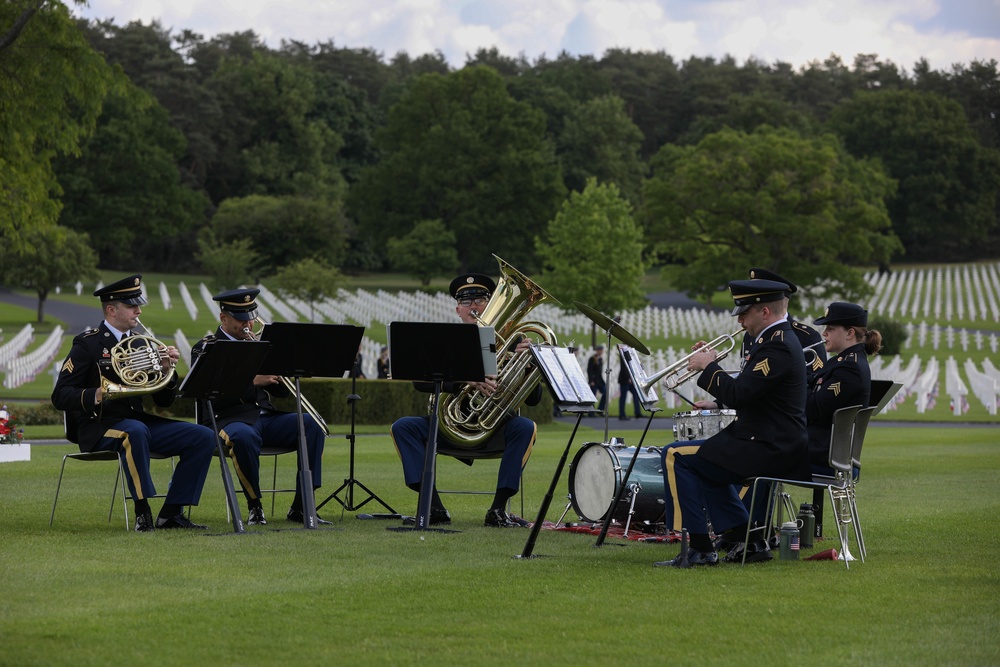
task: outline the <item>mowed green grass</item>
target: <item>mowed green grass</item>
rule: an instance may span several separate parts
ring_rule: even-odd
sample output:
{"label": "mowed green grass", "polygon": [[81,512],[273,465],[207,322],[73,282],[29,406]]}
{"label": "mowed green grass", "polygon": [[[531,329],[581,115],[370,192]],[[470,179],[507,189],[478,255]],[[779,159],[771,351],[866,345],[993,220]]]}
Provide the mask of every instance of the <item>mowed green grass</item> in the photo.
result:
{"label": "mowed green grass", "polygon": [[[489,529],[481,526],[489,496],[445,495],[457,533],[387,531],[398,521],[360,520],[333,501],[319,512],[336,523],[334,529],[295,530],[282,519],[290,496],[281,493],[270,525],[239,535],[229,533],[218,463],[214,464],[194,520],[210,524],[212,534],[125,532],[120,503],[106,522],[115,468],[111,463],[69,462],[54,526],[47,525],[62,456],[76,448],[66,445],[34,446],[30,463],[0,463],[3,514],[0,520],[0,665],[480,665],[727,664],[735,661],[784,665],[817,664],[996,665],[1000,660],[1000,589],[998,585],[1000,441],[996,427],[893,427],[875,422],[869,431],[858,497],[868,545],[868,562],[799,561],[683,570],[652,568],[652,562],[675,556],[678,546],[612,540],[598,550],[593,536],[542,530],[531,560],[518,560],[530,531]],[[413,514],[417,496],[402,485],[399,461],[385,432],[358,436],[355,476],[396,510]],[[525,515],[534,520],[572,430],[565,423],[542,427],[525,479]],[[479,461],[471,469],[452,459],[439,459],[439,487],[490,490],[495,485],[496,461]],[[320,502],[347,477],[348,449],[342,425],[327,442]],[[547,519],[558,520],[566,501],[568,470],[563,470]],[[279,485],[293,482],[294,456],[279,457]],[[575,438],[569,460],[584,442],[601,440],[603,433],[583,428]],[[169,476],[169,462],[156,461],[153,468],[162,491]],[[837,545],[828,513],[826,539],[804,555]],[[663,445],[670,432],[657,431],[644,445]],[[630,444],[638,443],[640,432],[614,430]],[[360,512],[385,510],[371,501]],[[367,496],[355,487],[355,505]],[[796,503],[809,498],[792,490]]]}

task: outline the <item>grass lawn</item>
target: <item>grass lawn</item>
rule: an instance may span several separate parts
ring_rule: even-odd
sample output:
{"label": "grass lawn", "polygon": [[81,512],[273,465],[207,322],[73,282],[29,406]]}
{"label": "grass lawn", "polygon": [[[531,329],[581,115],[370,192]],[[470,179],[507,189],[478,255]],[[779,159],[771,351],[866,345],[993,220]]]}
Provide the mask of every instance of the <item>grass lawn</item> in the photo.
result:
{"label": "grass lawn", "polygon": [[[542,530],[532,560],[516,560],[529,531],[483,528],[488,496],[445,495],[457,533],[386,531],[395,522],[360,520],[333,501],[319,512],[336,527],[296,531],[282,519],[290,496],[280,494],[270,524],[237,536],[228,532],[218,465],[213,467],[194,520],[210,524],[213,534],[125,532],[119,503],[110,524],[106,517],[114,475],[114,464],[69,462],[54,526],[47,526],[62,455],[76,449],[68,445],[34,445],[30,462],[0,464],[3,517],[0,521],[0,665],[444,665],[718,664],[743,661],[789,664],[997,665],[1000,661],[1000,589],[997,571],[1000,456],[996,427],[892,427],[874,422],[868,434],[858,500],[868,543],[868,562],[788,562],[665,571],[650,564],[677,554],[677,546],[612,540],[597,550],[592,536]],[[396,510],[413,514],[417,497],[402,485],[399,461],[383,428],[358,436],[356,476]],[[568,439],[569,426],[543,426],[525,477],[525,515],[534,519]],[[439,459],[440,488],[493,489],[497,462],[479,461],[471,469],[449,458]],[[341,425],[327,442],[320,502],[347,477],[348,455]],[[547,519],[555,521],[564,508],[568,472],[564,470]],[[279,456],[279,483],[293,481],[295,457]],[[581,428],[570,456],[585,442],[601,440],[603,433]],[[170,464],[154,461],[157,483],[165,490]],[[834,547],[828,515],[828,537],[815,550]],[[639,431],[614,432],[637,443]],[[796,502],[806,501],[802,490],[791,491]],[[362,512],[385,509],[370,502]]]}

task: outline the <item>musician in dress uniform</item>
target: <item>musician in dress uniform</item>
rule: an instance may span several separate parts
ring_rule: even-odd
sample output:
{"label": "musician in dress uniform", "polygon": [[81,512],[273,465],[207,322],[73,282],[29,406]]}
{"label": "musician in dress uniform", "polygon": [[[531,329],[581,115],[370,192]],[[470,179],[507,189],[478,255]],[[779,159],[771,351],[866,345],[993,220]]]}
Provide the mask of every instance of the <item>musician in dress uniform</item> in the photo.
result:
{"label": "musician in dress uniform", "polygon": [[[476,458],[500,458],[496,491],[484,521],[485,526],[504,528],[530,526],[529,522],[506,511],[506,502],[519,491],[521,472],[529,457],[536,437],[536,424],[525,417],[512,415],[497,427],[491,438],[472,448],[451,443],[443,432],[438,437],[437,452],[454,457],[471,466]],[[402,463],[406,485],[419,493],[430,424],[430,416],[402,417],[391,425],[391,434]],[[464,323],[477,323],[476,317],[483,311],[496,287],[495,282],[486,275],[471,273],[458,276],[450,283],[450,293],[456,301],[456,313]],[[450,523],[451,518],[436,489],[432,492],[430,524]],[[488,376],[483,383],[469,383],[487,395],[493,394],[497,388],[496,376]],[[541,398],[541,388],[539,384],[525,402],[531,406],[537,404]],[[451,393],[460,391],[462,384],[445,382],[442,392]],[[516,351],[526,351],[531,344],[526,338],[517,343]],[[433,384],[414,382],[420,391],[434,391]]]}
{"label": "musician in dress uniform", "polygon": [[[140,326],[138,317],[147,301],[142,295],[141,275],[133,275],[94,291],[103,306],[104,322],[75,336],[71,349],[60,370],[51,399],[53,406],[66,412],[67,438],[79,445],[81,451],[117,451],[126,471],[126,481],[135,505],[135,531],[148,532],[157,529],[205,529],[202,525],[192,523],[183,513],[184,506],[198,504],[215,448],[215,438],[212,432],[202,426],[164,418],[146,412],[143,407],[143,392],[120,392],[113,388],[103,390],[101,377],[120,386],[122,381],[112,364],[113,350],[125,336],[137,335],[131,331]],[[149,470],[150,452],[178,458],[164,503],[154,524],[148,499],[157,494]],[[150,395],[157,406],[169,408],[176,396],[177,377],[172,366],[180,356],[176,347],[168,346],[161,351],[170,360],[166,370],[169,381]]]}
{"label": "musician in dress uniform", "polygon": [[[733,310],[751,343],[738,376],[732,377],[716,362],[716,350],[701,347],[688,360],[688,369],[700,371],[697,384],[723,404],[736,410],[736,419],[717,434],[703,441],[676,442],[665,448],[661,454],[665,480],[667,528],[687,529],[691,538],[687,558],[691,565],[715,565],[719,558],[710,538],[705,511],[711,516],[714,530],[741,542],[749,516],[736,488],[748,477],[763,475],[805,480],[809,478],[805,406],[805,363],[801,344],[793,332],[785,310],[787,283],[760,279],[730,281],[729,287],[735,306]],[[760,539],[754,546],[756,557],[748,560],[771,559],[767,543]],[[717,402],[697,401],[697,409],[716,409]],[[655,565],[678,567],[684,555]],[[740,561],[743,552],[734,548],[727,556],[727,560]]]}
{"label": "musician in dress uniform", "polygon": [[833,413],[840,408],[858,405],[868,408],[871,386],[871,375],[868,356],[878,353],[881,348],[881,333],[867,328],[868,313],[861,305],[835,301],[828,306],[823,316],[813,321],[816,325],[825,325],[822,335],[829,358],[823,369],[810,380],[806,406],[810,448],[810,462],[819,468],[814,471],[823,474],[833,474],[828,464]]}
{"label": "musician in dress uniform", "polygon": [[[833,413],[840,408],[857,405],[869,407],[871,378],[868,356],[878,353],[881,348],[881,333],[867,328],[867,312],[861,305],[844,302],[834,302],[828,306],[823,316],[813,321],[816,325],[826,325],[822,334],[829,357],[821,371],[810,378],[806,406],[810,461],[812,474],[834,476],[834,471],[829,465],[829,452]],[[822,537],[824,493],[820,490],[814,490],[815,537]]]}
{"label": "musician in dress uniform", "polygon": [[[239,399],[223,398],[212,401],[217,426],[228,456],[233,459],[237,477],[247,499],[249,525],[267,525],[262,505],[259,474],[260,468],[259,459],[262,446],[297,448],[299,435],[298,414],[276,410],[270,397],[288,397],[291,393],[278,375],[256,375]],[[253,338],[252,324],[257,314],[256,298],[260,291],[255,287],[227,291],[213,296],[220,309],[220,325],[215,333],[200,340],[192,349],[192,363],[209,345],[218,340],[249,340]],[[325,433],[311,415],[303,414],[307,452],[314,490],[321,486]],[[301,478],[297,474],[295,495],[286,516],[287,521],[304,523]],[[207,401],[198,401],[198,422],[211,427]],[[317,517],[318,524],[331,523]]]}
{"label": "musician in dress uniform", "polygon": [[[793,331],[798,338],[804,350],[811,350],[813,353],[806,353],[807,375],[810,378],[822,369],[827,357],[823,342],[823,338],[817,330],[810,326],[797,320],[789,313],[787,317]],[[756,278],[786,283],[788,287],[785,300],[785,306],[787,311],[789,299],[791,295],[797,292],[797,286],[790,281],[775,273],[766,269],[758,268],[751,268],[748,275],[752,279]],[[743,349],[744,357],[747,350],[748,342],[745,338]]]}

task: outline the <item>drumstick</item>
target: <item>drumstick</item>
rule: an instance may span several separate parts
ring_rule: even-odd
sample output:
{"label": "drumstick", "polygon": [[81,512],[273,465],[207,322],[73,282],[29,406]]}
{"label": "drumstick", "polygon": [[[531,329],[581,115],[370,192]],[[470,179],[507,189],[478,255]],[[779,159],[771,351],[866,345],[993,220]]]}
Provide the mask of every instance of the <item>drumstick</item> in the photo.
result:
{"label": "drumstick", "polygon": [[697,408],[697,407],[694,402],[693,402],[689,399],[675,390],[670,390],[676,395],[683,400],[689,404],[693,407]]}

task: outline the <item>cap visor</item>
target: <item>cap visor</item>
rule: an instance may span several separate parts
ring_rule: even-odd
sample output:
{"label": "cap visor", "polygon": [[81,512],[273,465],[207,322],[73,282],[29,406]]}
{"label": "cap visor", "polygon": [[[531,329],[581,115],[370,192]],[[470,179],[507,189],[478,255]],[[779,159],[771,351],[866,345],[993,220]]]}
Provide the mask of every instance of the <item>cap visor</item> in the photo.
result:
{"label": "cap visor", "polygon": [[748,305],[736,306],[731,310],[731,316],[735,317],[740,315],[745,312],[751,308],[752,304],[746,304]]}

